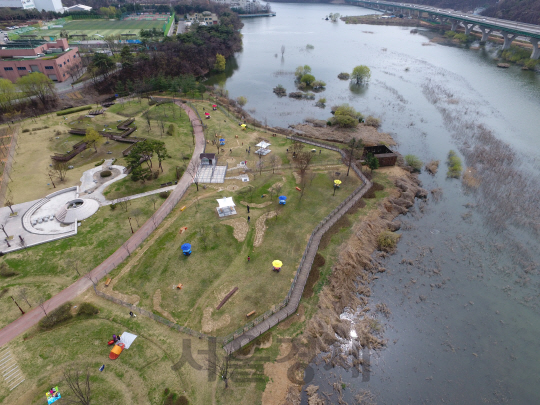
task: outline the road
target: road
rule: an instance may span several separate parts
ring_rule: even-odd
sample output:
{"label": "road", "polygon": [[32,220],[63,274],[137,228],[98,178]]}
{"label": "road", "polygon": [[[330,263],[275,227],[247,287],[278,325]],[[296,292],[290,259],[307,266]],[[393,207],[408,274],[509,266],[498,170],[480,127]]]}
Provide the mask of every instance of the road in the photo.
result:
{"label": "road", "polygon": [[[161,223],[177,204],[182,197],[192,181],[191,176],[186,172],[179,181],[176,187],[167,199],[144,225],[135,232],[129,240],[103,262],[87,274],[44,303],[45,311],[49,312],[74,299],[100,280],[138,248],[141,244]],[[35,325],[45,316],[43,311],[39,306],[35,308],[0,330],[0,347],[6,344]],[[204,152],[205,146],[204,135],[200,121],[195,113],[186,105],[179,102],[175,102],[187,112],[193,127],[195,136],[195,146],[191,161],[198,166],[200,161],[199,155]]]}

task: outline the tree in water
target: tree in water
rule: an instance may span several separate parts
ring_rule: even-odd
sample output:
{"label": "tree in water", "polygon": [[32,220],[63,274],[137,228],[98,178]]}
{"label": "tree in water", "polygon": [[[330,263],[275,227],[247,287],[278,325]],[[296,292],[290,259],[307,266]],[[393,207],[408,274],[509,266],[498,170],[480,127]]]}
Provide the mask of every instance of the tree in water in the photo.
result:
{"label": "tree in water", "polygon": [[370,70],[367,66],[363,65],[359,65],[354,68],[352,73],[350,77],[351,80],[354,84],[359,85],[364,84],[368,82],[371,76],[371,74]]}

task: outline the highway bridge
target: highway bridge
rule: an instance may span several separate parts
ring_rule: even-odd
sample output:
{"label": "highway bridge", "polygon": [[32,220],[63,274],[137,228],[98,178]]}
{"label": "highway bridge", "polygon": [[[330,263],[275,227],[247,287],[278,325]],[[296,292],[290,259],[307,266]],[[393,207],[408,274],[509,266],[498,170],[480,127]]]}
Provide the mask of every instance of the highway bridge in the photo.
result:
{"label": "highway bridge", "polygon": [[460,26],[464,28],[467,35],[473,30],[479,30],[482,34],[481,41],[487,41],[489,35],[493,33],[501,35],[504,39],[503,50],[508,49],[511,45],[512,41],[518,37],[528,40],[532,44],[533,48],[531,59],[538,59],[540,56],[540,51],[538,45],[540,38],[540,26],[471,14],[459,11],[434,7],[423,5],[382,1],[358,0],[348,0],[348,4],[354,4],[362,7],[395,14],[401,14],[409,16],[415,15],[419,17],[426,13],[430,19],[449,23],[453,32]]}

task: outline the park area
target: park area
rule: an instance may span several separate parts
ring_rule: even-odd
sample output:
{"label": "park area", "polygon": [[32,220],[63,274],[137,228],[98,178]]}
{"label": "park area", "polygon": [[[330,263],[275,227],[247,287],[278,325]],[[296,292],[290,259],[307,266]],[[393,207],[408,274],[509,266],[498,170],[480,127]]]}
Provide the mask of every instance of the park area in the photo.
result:
{"label": "park area", "polygon": [[[362,183],[351,169],[349,176],[338,152],[298,144],[284,137],[242,124],[223,109],[214,109],[211,101],[191,101],[190,106],[198,111],[205,125],[206,154],[216,154],[217,164],[228,168],[224,182],[192,184],[184,196],[163,223],[105,279],[95,283],[99,293],[136,306],[162,318],[207,335],[224,337],[284,301],[310,236],[315,226]],[[24,379],[20,387],[10,392],[9,383],[0,384],[0,402],[14,404],[42,404],[49,389],[58,386],[63,398],[73,398],[64,374],[69,368],[91,373],[92,403],[125,404],[201,404],[260,403],[268,380],[266,364],[288,354],[278,338],[299,336],[307,319],[317,310],[318,293],[325,284],[340,247],[354,231],[352,224],[370,213],[388,194],[392,184],[382,169],[373,176],[379,187],[330,229],[319,249],[326,258],[314,264],[298,313],[235,354],[230,361],[242,361],[237,376],[226,390],[218,367],[213,376],[206,352],[210,344],[204,339],[183,334],[137,312],[133,318],[126,307],[99,297],[90,289],[65,306],[57,324],[36,326],[4,347],[0,357],[8,354]],[[110,200],[160,188],[162,183],[174,181],[180,172],[197,179],[188,164],[193,148],[192,128],[185,111],[175,104],[133,98],[109,107],[106,112],[89,119],[84,111],[62,116],[51,114],[26,120],[21,124],[10,185],[13,199],[20,202],[40,198],[54,190],[47,177],[51,154],[68,152],[83,136],[67,133],[71,128],[118,132],[117,125],[132,117],[129,127],[138,129],[129,136],[163,141],[171,157],[163,161],[163,171],[156,180],[134,181],[129,176],[111,184],[104,192]],[[94,215],[83,221],[76,236],[8,254],[0,259],[0,327],[21,316],[12,296],[25,312],[36,307],[84,275],[109,256],[131,236],[129,217],[136,231],[165,200],[158,193],[112,207],[103,206]],[[122,152],[130,144],[112,141],[87,149],[68,162],[73,166],[58,189],[78,184],[82,173],[105,159],[116,159],[115,165],[127,165]],[[110,359],[111,346],[106,345],[112,335],[126,332],[137,335],[136,341],[115,360]],[[174,368],[188,348],[183,339],[189,339],[194,361]],[[226,197],[236,213],[225,217],[217,208]],[[292,360],[279,365],[284,374],[294,364]],[[217,362],[224,360],[221,344],[217,344]],[[299,159],[308,156],[309,165],[301,167]],[[254,153],[264,141],[264,155]],[[186,244],[190,245],[191,255],[182,254]],[[95,305],[95,311],[81,310],[90,304]],[[286,204],[280,204],[280,196],[286,196]],[[58,316],[49,314],[46,323]]]}
{"label": "park area", "polygon": [[[117,20],[94,19],[90,20],[79,20],[69,21],[64,24],[62,28],[58,27],[39,31],[41,36],[59,37],[61,31],[67,31],[70,38],[75,40],[82,39],[83,34],[89,39],[99,39],[104,37],[120,35],[125,35],[127,40],[129,35],[137,38],[141,29],[150,30],[154,28],[162,32],[167,21],[168,16],[161,16],[165,19],[143,19],[131,20],[126,19],[121,21]],[[82,36],[79,38],[72,36]]]}

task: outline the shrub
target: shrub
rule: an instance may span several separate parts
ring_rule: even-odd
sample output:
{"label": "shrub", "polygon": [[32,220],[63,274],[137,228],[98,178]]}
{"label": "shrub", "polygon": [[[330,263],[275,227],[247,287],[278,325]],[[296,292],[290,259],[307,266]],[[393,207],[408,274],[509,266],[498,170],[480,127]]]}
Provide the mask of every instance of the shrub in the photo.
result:
{"label": "shrub", "polygon": [[325,87],[326,85],[326,83],[324,81],[320,80],[314,80],[312,84],[313,89],[321,89]]}
{"label": "shrub", "polygon": [[333,112],[335,121],[340,127],[347,128],[352,128],[356,127],[359,121],[363,120],[363,117],[361,113],[357,112],[354,108],[347,104],[343,104],[336,107],[332,107]]}
{"label": "shrub", "polygon": [[365,125],[371,126],[377,128],[381,125],[381,120],[372,116],[368,116],[365,120]]}
{"label": "shrub", "polygon": [[89,316],[98,314],[99,313],[99,309],[94,305],[90,303],[84,302],[78,307],[77,315],[89,315]]}
{"label": "shrub", "polygon": [[309,74],[305,74],[301,77],[300,81],[308,86],[309,86],[315,81],[315,77],[313,75]]}
{"label": "shrub", "polygon": [[378,250],[388,252],[392,252],[396,247],[401,235],[388,231],[383,231],[378,237],[377,242],[377,246]]}
{"label": "shrub", "polygon": [[80,106],[82,107],[77,107],[64,110],[60,111],[57,112],[57,116],[61,116],[77,112],[81,111],[90,110],[93,108],[90,106]]}
{"label": "shrub", "polygon": [[0,264],[0,276],[6,278],[15,276],[19,274],[19,273],[11,269],[7,264],[7,263],[4,262]]}
{"label": "shrub", "polygon": [[462,164],[461,160],[454,150],[450,150],[448,154],[447,164],[448,168],[447,175],[448,178],[460,178],[461,176],[462,168]]}
{"label": "shrub", "polygon": [[115,203],[111,203],[110,206],[111,210],[115,210],[117,208],[117,204]]}
{"label": "shrub", "polygon": [[44,330],[51,329],[55,326],[67,321],[73,317],[71,313],[71,303],[67,302],[58,308],[48,313],[46,317],[39,321],[39,327]]}
{"label": "shrub", "polygon": [[404,157],[404,158],[407,165],[411,167],[413,171],[420,172],[423,164],[421,160],[419,158],[414,155],[410,154],[409,154]]}
{"label": "shrub", "polygon": [[100,175],[102,178],[105,177],[110,177],[112,174],[113,173],[109,170],[105,170],[101,172]]}
{"label": "shrub", "polygon": [[167,131],[167,135],[170,136],[174,136],[175,133],[175,129],[173,124],[170,124]]}
{"label": "shrub", "polygon": [[[105,159],[100,160],[102,161],[96,163],[95,166],[96,167],[100,166],[101,165],[105,162]],[[105,177],[107,176],[103,176],[101,177]]]}
{"label": "shrub", "polygon": [[22,130],[23,133],[27,133],[30,132],[30,129],[27,128]]}
{"label": "shrub", "polygon": [[238,104],[242,107],[246,105],[247,103],[247,98],[243,96],[240,96],[239,98],[238,96],[236,100]]}
{"label": "shrub", "polygon": [[164,198],[164,199],[168,198],[168,197],[170,193],[170,191],[163,191],[159,193],[159,197]]}
{"label": "shrub", "polygon": [[350,74],[345,72],[341,72],[343,73],[338,74],[338,78],[341,80],[349,80],[350,76]]}
{"label": "shrub", "polygon": [[306,46],[306,50],[307,49],[311,50],[314,49],[314,46],[310,44],[307,44]]}
{"label": "shrub", "polygon": [[437,173],[439,164],[440,163],[439,160],[433,160],[431,161],[425,165],[425,170],[426,168],[427,172],[433,175]]}

